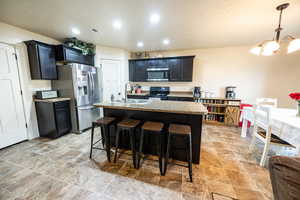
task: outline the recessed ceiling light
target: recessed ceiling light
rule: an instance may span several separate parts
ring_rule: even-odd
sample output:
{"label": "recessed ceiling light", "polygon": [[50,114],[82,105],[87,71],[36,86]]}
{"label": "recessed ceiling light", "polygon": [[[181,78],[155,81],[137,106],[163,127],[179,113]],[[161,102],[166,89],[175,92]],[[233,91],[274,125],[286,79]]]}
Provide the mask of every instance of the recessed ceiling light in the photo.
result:
{"label": "recessed ceiling light", "polygon": [[80,34],[80,30],[76,28],[72,28],[72,33],[76,35],[79,35]]}
{"label": "recessed ceiling light", "polygon": [[163,42],[164,45],[168,45],[170,42],[170,40],[168,39],[164,39]]}
{"label": "recessed ceiling light", "polygon": [[138,42],[137,45],[139,47],[143,47],[144,45],[144,43],[142,42]]}
{"label": "recessed ceiling light", "polygon": [[160,15],[159,15],[155,13],[156,14],[152,14],[150,17],[150,20],[151,24],[157,24],[160,20]]}
{"label": "recessed ceiling light", "polygon": [[120,29],[122,28],[122,24],[121,21],[117,20],[113,21],[113,24],[112,24],[114,28],[119,30]]}

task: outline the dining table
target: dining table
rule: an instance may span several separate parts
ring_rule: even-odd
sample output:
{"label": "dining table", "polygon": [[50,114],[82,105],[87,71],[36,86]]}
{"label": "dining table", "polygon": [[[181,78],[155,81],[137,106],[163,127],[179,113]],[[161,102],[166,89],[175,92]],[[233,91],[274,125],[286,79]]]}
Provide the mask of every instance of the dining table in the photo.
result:
{"label": "dining table", "polygon": [[[297,109],[279,108],[271,108],[270,122],[272,133],[281,139],[296,147],[297,155],[300,156],[300,117],[297,116]],[[246,137],[248,129],[248,121],[253,125],[254,119],[254,107],[244,107],[241,113],[240,119],[243,123],[242,124],[241,137]],[[257,116],[257,120],[262,121],[266,121],[266,113],[260,110],[256,111]]]}

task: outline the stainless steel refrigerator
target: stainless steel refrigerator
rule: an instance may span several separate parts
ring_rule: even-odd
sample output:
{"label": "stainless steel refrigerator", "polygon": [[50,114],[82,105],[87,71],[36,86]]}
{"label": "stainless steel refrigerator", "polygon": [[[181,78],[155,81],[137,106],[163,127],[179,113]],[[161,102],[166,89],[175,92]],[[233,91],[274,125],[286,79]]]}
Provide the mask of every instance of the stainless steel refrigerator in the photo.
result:
{"label": "stainless steel refrigerator", "polygon": [[80,133],[87,129],[91,127],[93,121],[100,117],[100,112],[99,108],[94,108],[93,104],[100,101],[100,92],[97,71],[96,67],[75,63],[68,63],[70,64],[62,65],[57,67],[58,75],[58,80],[52,81],[52,89],[58,90],[61,97],[67,97],[71,98],[71,106],[72,128],[72,132]]}

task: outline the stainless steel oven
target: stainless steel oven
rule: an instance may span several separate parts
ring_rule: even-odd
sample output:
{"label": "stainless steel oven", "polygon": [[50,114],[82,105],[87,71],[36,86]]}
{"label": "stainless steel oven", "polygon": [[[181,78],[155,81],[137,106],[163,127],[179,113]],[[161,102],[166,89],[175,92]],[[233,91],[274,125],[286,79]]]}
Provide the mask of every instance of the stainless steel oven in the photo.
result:
{"label": "stainless steel oven", "polygon": [[169,81],[169,68],[165,67],[166,68],[147,68],[147,81]]}

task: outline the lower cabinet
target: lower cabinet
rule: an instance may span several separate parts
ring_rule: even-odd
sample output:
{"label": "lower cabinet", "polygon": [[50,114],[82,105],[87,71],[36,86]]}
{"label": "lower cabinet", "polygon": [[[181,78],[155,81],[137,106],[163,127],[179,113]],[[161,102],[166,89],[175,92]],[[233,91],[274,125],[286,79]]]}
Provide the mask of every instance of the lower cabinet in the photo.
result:
{"label": "lower cabinet", "polygon": [[194,98],[192,97],[181,97],[169,96],[164,100],[175,101],[188,101],[193,102],[194,100]]}
{"label": "lower cabinet", "polygon": [[132,99],[149,99],[149,96],[147,95],[127,95],[127,98]]}
{"label": "lower cabinet", "polygon": [[240,110],[238,106],[227,106],[225,112],[225,124],[228,125],[232,125],[237,126],[239,122],[239,120]]}
{"label": "lower cabinet", "polygon": [[40,136],[43,137],[56,138],[66,134],[70,132],[72,127],[71,123],[70,112],[70,105],[69,101],[50,102],[44,101],[35,101],[37,117],[39,132]]}

